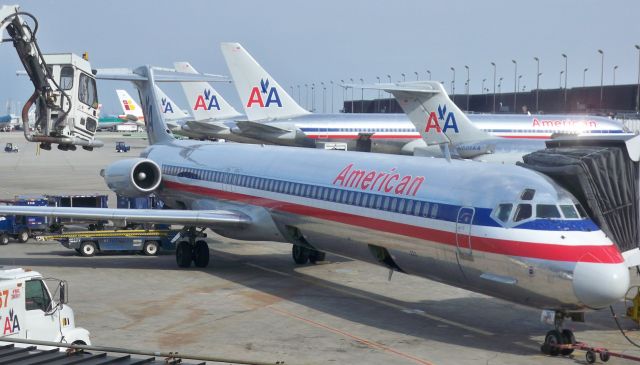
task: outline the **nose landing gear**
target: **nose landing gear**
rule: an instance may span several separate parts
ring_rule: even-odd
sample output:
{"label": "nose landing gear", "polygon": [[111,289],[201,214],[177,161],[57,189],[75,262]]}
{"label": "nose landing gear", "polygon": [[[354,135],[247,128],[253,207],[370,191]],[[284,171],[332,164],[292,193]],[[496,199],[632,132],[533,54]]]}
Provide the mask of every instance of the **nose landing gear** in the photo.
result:
{"label": "nose landing gear", "polygon": [[567,356],[573,353],[574,349],[573,347],[576,343],[575,337],[572,331],[568,329],[563,329],[562,326],[564,319],[567,315],[562,312],[555,312],[554,321],[554,329],[547,332],[544,342],[541,347],[541,352],[551,356]]}

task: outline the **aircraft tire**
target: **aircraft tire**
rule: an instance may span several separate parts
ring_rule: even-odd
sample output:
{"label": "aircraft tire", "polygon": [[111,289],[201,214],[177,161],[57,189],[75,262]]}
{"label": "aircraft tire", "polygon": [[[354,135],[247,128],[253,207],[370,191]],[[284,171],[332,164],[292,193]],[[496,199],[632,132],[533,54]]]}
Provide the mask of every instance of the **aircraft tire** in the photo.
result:
{"label": "aircraft tire", "polygon": [[176,261],[179,267],[186,268],[191,267],[192,258],[193,254],[192,253],[192,249],[188,241],[182,241],[178,243],[176,251]]}
{"label": "aircraft tire", "polygon": [[196,267],[203,268],[207,267],[210,259],[209,248],[206,241],[200,240],[196,242],[193,252],[194,253],[193,258],[194,263]]}
{"label": "aircraft tire", "polygon": [[[563,344],[569,344],[574,345],[576,342],[575,337],[572,331],[568,329],[564,329],[561,334],[562,336]],[[573,353],[574,349],[570,348],[571,349],[562,349],[561,351],[561,355],[563,356],[567,356]]]}
{"label": "aircraft tire", "polygon": [[556,346],[563,344],[561,333],[556,330],[552,330],[546,333],[544,344],[543,347],[546,347],[549,355],[554,356],[558,356],[562,350]]}
{"label": "aircraft tire", "polygon": [[292,245],[292,257],[295,263],[299,265],[303,265],[307,263],[309,260],[310,250],[305,247],[297,245],[293,244],[295,245]]}
{"label": "aircraft tire", "polygon": [[315,250],[311,250],[310,254],[309,255],[309,262],[313,264],[315,264],[318,262],[324,261],[326,256],[327,255],[323,252]]}

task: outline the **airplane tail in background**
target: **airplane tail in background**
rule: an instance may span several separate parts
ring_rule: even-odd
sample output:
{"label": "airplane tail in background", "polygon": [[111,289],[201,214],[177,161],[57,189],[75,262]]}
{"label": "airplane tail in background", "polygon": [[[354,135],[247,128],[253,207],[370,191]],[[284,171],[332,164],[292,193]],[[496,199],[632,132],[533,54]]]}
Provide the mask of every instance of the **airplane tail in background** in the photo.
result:
{"label": "airplane tail in background", "polygon": [[[215,121],[233,119],[242,115],[234,108],[212,87],[210,83],[204,82],[183,82],[181,85],[188,102],[191,113],[196,121]],[[179,72],[197,74],[198,72],[187,62],[174,62],[175,70]]]}
{"label": "airplane tail in background", "polygon": [[221,49],[234,82],[248,119],[252,121],[274,120],[294,117],[309,114],[309,112],[300,106],[258,63],[239,43],[221,43]]}
{"label": "airplane tail in background", "polygon": [[477,128],[449,97],[441,83],[433,81],[425,81],[387,85],[377,85],[375,88],[391,92],[428,145],[440,144],[449,142],[454,145],[478,142],[494,139],[491,135]]}
{"label": "airplane tail in background", "polygon": [[126,90],[117,89],[116,91],[120,104],[122,108],[124,117],[121,119],[125,119],[133,121],[144,124],[143,110],[142,109],[129,94]]}
{"label": "airplane tail in background", "polygon": [[166,122],[180,119],[190,119],[190,116],[186,113],[178,106],[156,85],[156,91],[160,101],[161,111]]}

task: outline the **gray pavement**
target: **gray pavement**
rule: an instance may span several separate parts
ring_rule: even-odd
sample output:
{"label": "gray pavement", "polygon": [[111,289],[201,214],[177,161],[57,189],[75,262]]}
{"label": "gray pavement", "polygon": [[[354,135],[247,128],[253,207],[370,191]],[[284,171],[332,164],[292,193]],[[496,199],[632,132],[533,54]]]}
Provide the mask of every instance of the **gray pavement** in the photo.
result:
{"label": "gray pavement", "polygon": [[[208,269],[178,269],[172,252],[153,257],[115,254],[84,258],[56,243],[14,243],[0,247],[0,265],[16,265],[35,269],[46,275],[68,280],[70,287],[70,304],[75,311],[77,324],[91,330],[93,344],[268,361],[282,360],[289,364],[559,364],[584,363],[584,353],[577,350],[574,358],[552,358],[539,354],[539,345],[549,327],[539,322],[539,311],[420,278],[395,273],[389,282],[387,269],[327,254],[327,262],[318,265],[296,266],[291,262],[289,245],[270,242],[244,242],[226,239],[209,232],[209,243],[212,259]],[[42,151],[38,156],[34,144],[28,144],[18,133],[0,133],[0,142],[17,142],[22,149],[16,154],[0,153],[0,199],[19,194],[62,193],[109,193],[98,173],[107,164],[120,158],[133,157],[147,144],[143,139],[127,139],[133,149],[127,154],[116,154],[114,147],[119,135],[99,134],[107,147],[93,152]],[[581,341],[640,356],[621,336],[607,310],[587,314],[586,324],[567,323]],[[632,339],[640,341],[637,325],[622,317],[622,323]],[[623,317],[624,303],[614,308]],[[612,359],[610,363],[623,364],[624,360]]]}

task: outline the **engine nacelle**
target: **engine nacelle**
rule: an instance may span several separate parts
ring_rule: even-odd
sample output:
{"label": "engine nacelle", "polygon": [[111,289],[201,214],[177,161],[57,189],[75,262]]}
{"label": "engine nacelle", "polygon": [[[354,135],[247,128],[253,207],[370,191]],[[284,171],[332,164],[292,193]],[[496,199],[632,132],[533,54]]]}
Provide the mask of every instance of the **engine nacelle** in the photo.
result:
{"label": "engine nacelle", "polygon": [[101,173],[108,187],[113,191],[121,195],[129,197],[140,197],[148,195],[154,191],[160,184],[161,180],[161,170],[159,166],[151,160],[143,158],[134,158],[117,161],[105,168]]}

